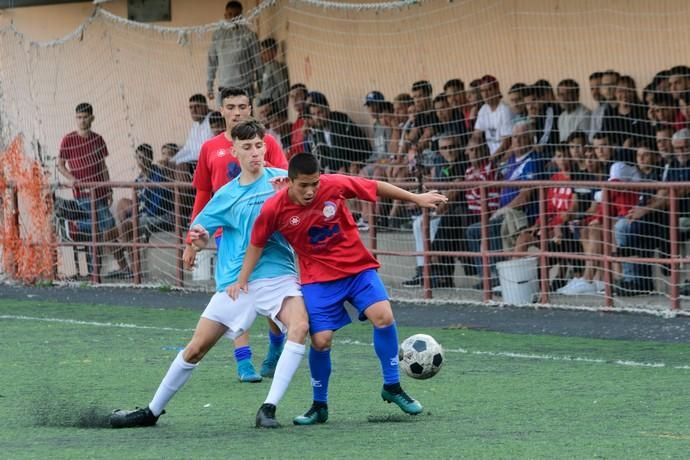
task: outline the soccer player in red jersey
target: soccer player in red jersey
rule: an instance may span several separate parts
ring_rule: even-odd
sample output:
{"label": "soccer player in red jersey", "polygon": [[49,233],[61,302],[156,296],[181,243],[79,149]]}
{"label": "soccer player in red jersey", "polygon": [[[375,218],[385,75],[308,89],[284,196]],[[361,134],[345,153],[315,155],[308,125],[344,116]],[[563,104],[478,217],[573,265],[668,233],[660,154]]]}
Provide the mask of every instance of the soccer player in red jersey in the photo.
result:
{"label": "soccer player in red jersey", "polygon": [[[244,90],[232,87],[223,89],[221,93],[221,112],[226,122],[226,131],[206,141],[201,148],[192,184],[194,185],[196,192],[191,219],[192,222],[210,200],[211,196],[240,173],[240,165],[238,160],[232,153],[232,144],[231,132],[234,126],[250,118],[252,109],[250,98]],[[257,374],[252,363],[252,355],[248,333],[239,337],[234,341],[235,347],[234,355],[237,362],[237,372],[241,382],[261,382],[261,376],[272,377],[284,343],[284,334],[269,320],[270,329],[269,334],[270,345],[268,355],[262,364],[261,375]],[[270,135],[265,135],[264,142],[266,147],[265,162],[272,167],[287,169],[288,164],[279,142]],[[183,254],[184,267],[191,268],[194,264],[196,253],[189,238]],[[215,233],[216,247],[220,248],[221,230]]]}
{"label": "soccer player in red jersey", "polygon": [[411,202],[421,207],[435,209],[437,204],[448,200],[445,196],[436,192],[415,194],[385,182],[336,174],[321,174],[318,160],[310,154],[298,154],[291,159],[288,171],[290,181],[288,186],[266,201],[253,227],[252,236],[237,283],[228,287],[228,294],[235,299],[241,290],[246,292],[248,280],[270,236],[276,231],[281,233],[298,255],[303,293],[310,323],[311,345],[309,358],[314,400],[310,410],[294,419],[295,425],[309,425],[327,422],[328,383],[331,371],[330,351],[334,332],[352,321],[343,306],[346,300],[358,310],[360,320],[369,320],[374,327],[373,336],[374,347],[381,364],[384,383],[381,395],[384,401],[395,403],[407,414],[418,414],[423,410],[422,405],[404,392],[400,385],[398,361],[398,340],[396,324],[386,290],[376,270],[381,266],[362,242],[355,222],[347,206],[347,200],[354,198],[375,202],[380,197]]}

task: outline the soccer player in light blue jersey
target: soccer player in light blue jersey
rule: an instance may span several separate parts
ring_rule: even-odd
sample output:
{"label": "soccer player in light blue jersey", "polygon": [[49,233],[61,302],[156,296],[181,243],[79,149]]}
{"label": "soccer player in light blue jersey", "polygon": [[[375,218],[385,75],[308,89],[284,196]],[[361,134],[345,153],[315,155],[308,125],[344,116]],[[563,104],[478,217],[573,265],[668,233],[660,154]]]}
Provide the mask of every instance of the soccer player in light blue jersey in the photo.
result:
{"label": "soccer player in light blue jersey", "polygon": [[234,143],[233,152],[240,162],[241,174],[219,190],[192,223],[190,234],[194,245],[198,250],[206,246],[210,235],[218,228],[224,229],[216,275],[217,291],[202,314],[191,341],[175,358],[148,406],[130,411],[116,410],[110,416],[111,426],[117,428],[147,426],[155,425],[168,403],[187,381],[200,361],[222,336],[234,339],[249,329],[257,315],[269,316],[287,335],[287,342],[277,364],[275,374],[267,397],[256,415],[256,427],[273,428],[280,426],[275,417],[276,406],[284,394],[305,353],[305,342],[308,331],[308,320],[297,275],[293,250],[278,233],[270,239],[259,262],[249,281],[251,289],[233,301],[224,290],[237,281],[254,222],[264,202],[271,197],[287,177],[284,170],[264,167],[265,146],[263,142],[265,128],[253,119],[234,126],[232,133]]}

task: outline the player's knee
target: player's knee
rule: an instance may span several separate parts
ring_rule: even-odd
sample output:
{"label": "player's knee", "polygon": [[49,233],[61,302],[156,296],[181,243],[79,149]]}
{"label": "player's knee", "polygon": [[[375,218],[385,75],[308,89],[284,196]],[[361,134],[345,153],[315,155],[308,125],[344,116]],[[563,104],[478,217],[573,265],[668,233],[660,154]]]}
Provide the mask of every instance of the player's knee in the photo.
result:
{"label": "player's knee", "polygon": [[379,328],[386,327],[394,323],[394,318],[392,310],[388,309],[388,310],[377,311],[372,315],[369,318],[371,322],[375,327]]}
{"label": "player's knee", "polygon": [[307,317],[300,317],[295,319],[290,325],[289,335],[291,335],[296,339],[303,341],[306,337],[308,333],[309,329],[309,325]]}
{"label": "player's knee", "polygon": [[188,363],[195,364],[202,360],[208,350],[204,347],[193,342],[188,344],[183,353],[184,360]]}
{"label": "player's knee", "polygon": [[317,351],[323,351],[327,350],[331,348],[332,336],[316,335],[318,336],[312,336],[311,341],[311,347]]}

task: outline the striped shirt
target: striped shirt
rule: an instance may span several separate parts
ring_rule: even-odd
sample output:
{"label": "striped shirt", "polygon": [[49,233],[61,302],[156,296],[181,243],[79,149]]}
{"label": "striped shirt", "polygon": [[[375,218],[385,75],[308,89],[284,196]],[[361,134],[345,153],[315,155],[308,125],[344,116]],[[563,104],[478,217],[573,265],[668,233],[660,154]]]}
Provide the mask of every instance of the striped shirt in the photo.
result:
{"label": "striped shirt", "polygon": [[[483,182],[496,180],[496,169],[491,161],[487,161],[478,167],[472,165],[468,167],[465,173],[465,181],[479,181]],[[472,213],[477,214],[481,213],[481,201],[480,188],[466,189],[465,196],[468,210]],[[491,214],[499,208],[499,192],[498,188],[487,189],[487,209]]]}

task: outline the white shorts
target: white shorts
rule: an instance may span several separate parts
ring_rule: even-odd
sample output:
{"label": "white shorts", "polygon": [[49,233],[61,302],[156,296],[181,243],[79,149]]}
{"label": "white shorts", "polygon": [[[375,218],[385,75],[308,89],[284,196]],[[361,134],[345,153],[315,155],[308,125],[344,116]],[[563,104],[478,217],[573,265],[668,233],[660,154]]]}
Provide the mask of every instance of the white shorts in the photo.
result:
{"label": "white shorts", "polygon": [[284,333],[288,329],[276,318],[286,297],[302,296],[301,288],[296,276],[288,275],[279,277],[255,280],[249,283],[247,293],[241,291],[237,300],[232,300],[225,291],[215,293],[201,316],[224,325],[229,328],[224,335],[232,340],[240,336],[251,327],[257,315],[269,316]]}

